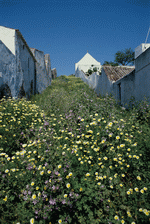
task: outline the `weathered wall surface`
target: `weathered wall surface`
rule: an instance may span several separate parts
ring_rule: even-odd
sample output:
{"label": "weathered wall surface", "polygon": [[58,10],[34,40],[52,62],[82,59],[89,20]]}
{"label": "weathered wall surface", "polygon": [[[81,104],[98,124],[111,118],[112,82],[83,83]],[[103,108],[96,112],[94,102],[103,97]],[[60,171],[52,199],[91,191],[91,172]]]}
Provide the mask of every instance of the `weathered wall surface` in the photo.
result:
{"label": "weathered wall surface", "polygon": [[51,64],[50,55],[49,54],[45,54],[44,58],[45,56],[45,61],[46,69],[47,73],[50,78],[50,82],[52,80],[51,69]]}
{"label": "weathered wall surface", "polygon": [[111,82],[106,75],[103,69],[101,75],[96,74],[98,73],[93,73],[92,75],[88,77],[81,71],[77,70],[75,74],[76,77],[79,77],[92,88],[94,89],[97,94],[98,95],[105,96],[108,92],[108,94],[112,94],[116,100],[116,101],[120,101],[121,99],[121,105],[125,107],[128,107],[129,102],[132,96],[135,96],[135,73],[134,71],[127,75],[121,79],[115,82]]}
{"label": "weathered wall surface", "polygon": [[57,72],[56,68],[53,68],[51,71],[52,80],[53,78],[54,80],[57,76]]}
{"label": "weathered wall surface", "polygon": [[83,72],[77,69],[74,76],[79,77],[92,88],[94,89],[98,96],[100,93],[102,96],[106,94],[107,93],[112,93],[113,91],[113,85],[108,79],[106,75],[103,70],[102,68],[102,74],[100,75],[96,72],[91,75],[87,77]]}
{"label": "weathered wall surface", "polygon": [[[130,101],[133,98],[131,97],[135,97],[135,70],[133,71],[119,80],[114,83],[114,91],[116,100],[121,100],[121,105],[127,108],[128,108]],[[121,92],[120,93],[120,97],[119,94],[119,87]],[[120,88],[119,86],[120,84]]]}
{"label": "weathered wall surface", "polygon": [[16,32],[16,37],[15,41],[16,45],[16,78],[15,87],[17,91],[17,98],[20,94],[21,96],[20,91],[25,91],[25,92],[28,98],[29,97],[31,93],[32,94],[34,93],[35,81],[35,63],[33,58],[23,41],[17,33]]}
{"label": "weathered wall surface", "polygon": [[51,74],[46,73],[48,68],[49,70],[50,64],[48,64],[49,62],[48,57],[47,55],[47,67],[46,66],[44,53],[43,52],[33,48],[31,48],[31,50],[37,62],[36,63],[36,77],[37,83],[36,88],[38,93],[40,93],[48,87],[51,83]]}
{"label": "weathered wall surface", "polygon": [[[0,26],[0,95],[3,95],[3,91],[4,87],[8,87],[11,96],[16,98],[20,97],[25,96],[29,98],[31,94],[41,93],[44,90],[51,84],[52,77],[51,68],[51,63],[49,54],[44,55],[44,52],[34,49],[30,49],[27,44],[25,40],[19,30],[9,28]],[[53,69],[53,77],[56,78],[57,74],[56,69]]]}
{"label": "weathered wall surface", "polygon": [[15,55],[13,55],[11,51],[6,47],[4,43],[0,40],[0,87],[1,95],[3,90],[6,86],[7,85],[11,91],[11,94],[14,98],[16,95],[16,90],[14,86],[14,85],[16,78],[16,59]]}
{"label": "weathered wall surface", "polygon": [[140,101],[144,99],[144,97],[146,97],[150,104],[150,48],[149,48],[140,55],[136,58],[135,63],[135,99],[138,101]]}

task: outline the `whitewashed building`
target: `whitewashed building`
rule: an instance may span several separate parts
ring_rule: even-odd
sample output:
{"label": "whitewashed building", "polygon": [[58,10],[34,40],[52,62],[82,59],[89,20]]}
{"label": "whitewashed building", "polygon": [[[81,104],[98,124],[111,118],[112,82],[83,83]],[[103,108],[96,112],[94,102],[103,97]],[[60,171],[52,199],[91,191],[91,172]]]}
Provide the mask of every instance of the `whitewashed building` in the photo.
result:
{"label": "whitewashed building", "polygon": [[36,80],[35,63],[36,61],[25,40],[19,30],[0,26],[0,38],[1,42],[0,49],[0,69],[1,79],[4,85],[0,87],[1,88],[6,87],[10,89],[12,98],[13,97],[17,97],[21,94],[26,94],[27,96],[28,97],[36,92]]}
{"label": "whitewashed building", "polygon": [[123,106],[127,108],[130,106],[130,100],[133,99],[137,102],[144,101],[146,98],[150,105],[150,45],[148,42],[147,44],[141,43],[135,50],[135,66],[103,66],[102,69],[101,75],[94,73],[88,77],[80,70],[78,69],[76,70],[75,75],[76,77],[80,77],[81,79],[92,87],[98,95],[101,94],[101,95],[112,94],[119,103]]}
{"label": "whitewashed building", "polygon": [[78,68],[81,72],[82,70],[85,74],[89,69],[91,69],[95,67],[99,70],[97,71],[101,71],[101,67],[102,67],[100,63],[101,62],[99,62],[95,59],[87,52],[84,56],[79,62],[75,63],[75,72]]}
{"label": "whitewashed building", "polygon": [[49,54],[44,55],[43,52],[36,49],[30,49],[24,38],[19,30],[5,27],[0,25],[0,99],[9,91],[9,95],[16,98],[24,96],[29,98],[31,94],[41,93],[45,88],[51,84],[51,78],[52,80],[51,71],[51,67],[50,58]]}

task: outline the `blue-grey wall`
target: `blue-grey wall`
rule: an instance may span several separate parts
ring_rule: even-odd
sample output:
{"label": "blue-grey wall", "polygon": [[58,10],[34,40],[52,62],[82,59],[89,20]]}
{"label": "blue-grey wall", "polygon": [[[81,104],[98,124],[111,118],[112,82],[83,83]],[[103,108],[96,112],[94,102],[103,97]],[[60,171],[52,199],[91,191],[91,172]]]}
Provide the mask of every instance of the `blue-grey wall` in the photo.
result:
{"label": "blue-grey wall", "polygon": [[[20,36],[16,32],[16,39],[15,37],[16,43],[15,41],[16,47],[16,76],[15,89],[16,87],[18,94],[19,92],[21,87],[23,86],[23,88],[28,97],[32,94],[34,94],[35,84],[35,61],[32,55],[29,51],[26,45]],[[32,83],[34,84],[31,84]]]}
{"label": "blue-grey wall", "polygon": [[[42,93],[42,91],[44,91],[50,84],[51,86],[51,72],[49,75],[47,70],[46,68],[45,57],[43,52],[33,48],[31,48],[31,50],[37,62],[36,63],[36,76],[37,84],[36,88],[38,93]],[[49,67],[48,63],[47,65],[47,69]]]}
{"label": "blue-grey wall", "polygon": [[91,75],[87,77],[83,72],[77,69],[74,76],[79,77],[93,89],[94,89],[97,94],[97,95],[101,95],[104,96],[107,92],[108,94],[113,93],[114,89],[113,91],[113,83],[110,81],[109,80],[106,75],[103,69],[102,68],[102,72],[100,76],[98,72],[96,72]]}
{"label": "blue-grey wall", "polygon": [[8,85],[11,91],[11,94],[14,98],[16,95],[16,90],[14,84],[15,84],[16,76],[16,58],[12,53],[5,45],[0,39],[0,91],[2,91],[4,86],[4,85]]}
{"label": "blue-grey wall", "polygon": [[140,55],[136,58],[135,63],[135,94],[136,100],[140,101],[144,99],[144,97],[146,97],[150,104],[150,48],[149,48]]}

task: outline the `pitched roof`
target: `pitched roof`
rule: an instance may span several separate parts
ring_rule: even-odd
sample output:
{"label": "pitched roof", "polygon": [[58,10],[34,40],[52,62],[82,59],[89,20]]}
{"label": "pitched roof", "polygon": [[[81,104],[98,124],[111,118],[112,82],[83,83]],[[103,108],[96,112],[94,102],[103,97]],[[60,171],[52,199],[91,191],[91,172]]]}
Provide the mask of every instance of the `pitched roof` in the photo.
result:
{"label": "pitched roof", "polygon": [[115,82],[120,79],[124,77],[126,75],[132,72],[135,68],[134,66],[103,66],[103,69],[105,73],[110,81]]}
{"label": "pitched roof", "polygon": [[95,59],[87,52],[82,59],[78,62],[77,63],[84,65],[88,65],[91,64],[89,65],[95,64],[93,65],[98,64],[100,64],[100,62],[99,62]]}

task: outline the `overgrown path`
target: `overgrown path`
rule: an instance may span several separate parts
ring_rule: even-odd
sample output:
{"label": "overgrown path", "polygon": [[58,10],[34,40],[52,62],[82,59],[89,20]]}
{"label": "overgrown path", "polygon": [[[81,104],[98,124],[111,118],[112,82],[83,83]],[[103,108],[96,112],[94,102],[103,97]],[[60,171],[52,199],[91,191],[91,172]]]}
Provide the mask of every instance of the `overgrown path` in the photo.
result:
{"label": "overgrown path", "polygon": [[141,109],[143,107],[135,108],[129,111],[125,110],[117,105],[111,96],[99,97],[84,83],[78,78],[71,76],[62,76],[53,81],[51,86],[46,89],[42,94],[34,96],[29,101],[23,100],[3,100],[0,105],[0,142],[1,148],[0,159],[1,165],[0,188],[0,217],[1,223],[83,223],[131,223],[148,224],[149,220],[150,197],[149,193],[150,181],[150,173],[149,168],[150,162],[149,115],[149,108]]}

